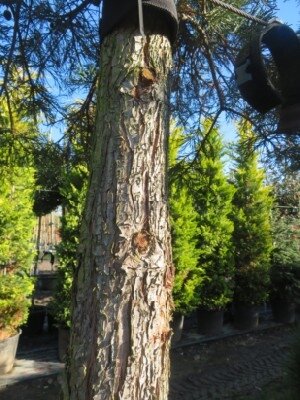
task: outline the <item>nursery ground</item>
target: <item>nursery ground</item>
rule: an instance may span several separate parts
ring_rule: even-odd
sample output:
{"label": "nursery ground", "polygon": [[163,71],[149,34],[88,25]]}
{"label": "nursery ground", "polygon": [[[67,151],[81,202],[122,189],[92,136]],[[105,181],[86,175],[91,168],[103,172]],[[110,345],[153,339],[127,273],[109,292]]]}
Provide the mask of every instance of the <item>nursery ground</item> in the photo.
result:
{"label": "nursery ground", "polygon": [[[272,400],[265,397],[264,391],[269,391],[273,384],[283,392],[285,388],[280,384],[284,373],[284,367],[289,353],[289,349],[294,330],[293,326],[280,326],[264,331],[226,338],[220,340],[189,346],[179,347],[171,351],[171,366],[172,370],[170,395],[169,400],[206,400],[210,399],[217,400],[258,400],[262,399]],[[59,386],[56,374],[36,379],[16,383],[0,389],[0,400],[59,400]]]}

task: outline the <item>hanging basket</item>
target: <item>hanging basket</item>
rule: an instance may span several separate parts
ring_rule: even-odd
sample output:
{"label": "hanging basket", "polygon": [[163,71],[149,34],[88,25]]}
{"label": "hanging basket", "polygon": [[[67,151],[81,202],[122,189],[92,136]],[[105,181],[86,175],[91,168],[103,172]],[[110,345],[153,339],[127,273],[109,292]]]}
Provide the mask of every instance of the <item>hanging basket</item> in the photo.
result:
{"label": "hanging basket", "polygon": [[[236,80],[238,87],[243,99],[247,101],[249,105],[261,113],[265,113],[278,106],[281,106],[280,113],[280,120],[278,126],[278,133],[298,133],[300,130],[300,119],[298,113],[300,106],[300,40],[296,33],[288,26],[278,22],[274,22],[252,35],[251,40],[242,48],[237,57],[235,64],[235,70]],[[278,73],[278,81],[275,86],[271,80],[264,61],[263,52],[264,45],[270,52]]]}

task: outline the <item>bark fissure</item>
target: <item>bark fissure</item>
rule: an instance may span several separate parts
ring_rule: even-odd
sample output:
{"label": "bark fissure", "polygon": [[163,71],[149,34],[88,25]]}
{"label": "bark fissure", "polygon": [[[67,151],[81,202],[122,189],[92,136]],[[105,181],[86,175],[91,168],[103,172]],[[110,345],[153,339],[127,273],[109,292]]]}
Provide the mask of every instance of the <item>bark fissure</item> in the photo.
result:
{"label": "bark fissure", "polygon": [[168,75],[171,64],[171,51],[169,41],[164,36],[152,35],[145,38],[127,31],[121,31],[108,36],[102,44],[100,85],[99,90],[96,135],[94,143],[92,168],[87,204],[82,231],[80,258],[72,318],[70,357],[68,368],[68,394],[64,397],[69,400],[166,400],[168,391],[169,361],[168,353],[170,337],[171,285],[166,276],[172,277],[170,238],[167,220],[167,200],[165,176],[166,156]]}

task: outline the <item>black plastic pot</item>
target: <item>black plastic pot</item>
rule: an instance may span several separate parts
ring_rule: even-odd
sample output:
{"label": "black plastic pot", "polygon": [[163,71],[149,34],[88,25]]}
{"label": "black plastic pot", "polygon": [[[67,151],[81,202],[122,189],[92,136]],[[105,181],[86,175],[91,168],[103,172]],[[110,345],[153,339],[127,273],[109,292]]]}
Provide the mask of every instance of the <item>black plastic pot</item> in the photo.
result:
{"label": "black plastic pot", "polygon": [[234,327],[239,330],[250,330],[255,329],[258,327],[259,321],[259,306],[245,303],[235,303],[234,306]]}
{"label": "black plastic pot", "polygon": [[219,334],[222,332],[224,315],[224,310],[210,310],[198,309],[197,313],[198,333],[203,334],[209,336],[214,336]]}
{"label": "black plastic pot", "polygon": [[275,299],[271,301],[271,305],[273,317],[274,321],[281,323],[294,323],[296,314],[295,311],[295,305],[293,302],[276,299],[275,301]]}

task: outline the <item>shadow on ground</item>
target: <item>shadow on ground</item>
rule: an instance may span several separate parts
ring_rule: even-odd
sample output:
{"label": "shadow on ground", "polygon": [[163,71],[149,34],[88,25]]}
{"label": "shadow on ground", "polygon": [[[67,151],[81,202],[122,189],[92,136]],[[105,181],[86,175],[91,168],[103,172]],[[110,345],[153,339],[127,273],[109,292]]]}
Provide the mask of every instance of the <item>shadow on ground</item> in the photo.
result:
{"label": "shadow on ground", "polygon": [[[264,331],[250,333],[238,336],[229,337],[214,341],[175,348],[171,353],[171,375],[169,400],[268,400],[263,395],[266,388],[281,379],[288,354],[292,335],[294,330],[293,326],[278,326]],[[0,387],[0,400],[58,400],[60,390],[57,375],[49,375]],[[45,353],[44,360],[50,355]]]}

